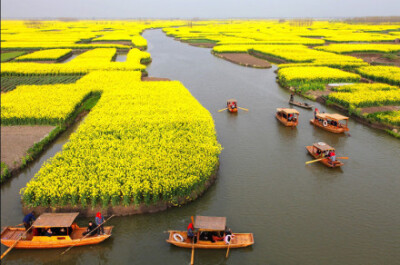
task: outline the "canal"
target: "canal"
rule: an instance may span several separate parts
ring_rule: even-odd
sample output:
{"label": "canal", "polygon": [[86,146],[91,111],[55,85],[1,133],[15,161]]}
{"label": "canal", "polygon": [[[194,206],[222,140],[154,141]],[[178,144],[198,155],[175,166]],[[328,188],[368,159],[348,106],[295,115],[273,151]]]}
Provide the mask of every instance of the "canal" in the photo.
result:
{"label": "canal", "polygon": [[[311,111],[300,109],[300,122],[296,129],[285,128],[273,117],[277,107],[288,107],[289,92],[276,83],[275,65],[272,69],[253,69],[233,64],[210,54],[210,49],[193,47],[167,37],[159,29],[144,32],[153,61],[147,69],[149,76],[168,78],[181,81],[205,108],[209,110],[215,121],[218,139],[223,147],[217,181],[200,199],[188,205],[158,213],[114,218],[109,223],[115,226],[112,238],[97,246],[77,247],[60,257],[61,250],[13,250],[6,258],[7,264],[189,264],[192,251],[171,246],[165,242],[167,229],[185,229],[192,215],[226,216],[228,225],[235,232],[254,232],[255,245],[249,248],[230,250],[229,259],[225,259],[225,250],[195,250],[195,264],[273,264],[277,265],[308,264],[400,264],[400,195],[400,141],[381,131],[375,130],[350,120],[349,124],[351,136],[335,135],[310,126]],[[1,187],[1,225],[19,224],[22,220],[19,191],[37,171],[42,162],[61,148],[56,146],[49,149],[35,164]],[[306,166],[305,162],[313,159],[306,152],[305,146],[322,141],[335,147],[338,156],[346,156],[350,158],[341,169],[330,169],[317,162]],[[241,111],[236,115],[217,111],[224,108],[228,98],[237,98],[239,107],[248,108],[249,112]],[[335,112],[327,107],[307,101],[325,112]],[[80,219],[78,224],[85,225],[89,219]],[[68,137],[58,139],[66,143]]]}

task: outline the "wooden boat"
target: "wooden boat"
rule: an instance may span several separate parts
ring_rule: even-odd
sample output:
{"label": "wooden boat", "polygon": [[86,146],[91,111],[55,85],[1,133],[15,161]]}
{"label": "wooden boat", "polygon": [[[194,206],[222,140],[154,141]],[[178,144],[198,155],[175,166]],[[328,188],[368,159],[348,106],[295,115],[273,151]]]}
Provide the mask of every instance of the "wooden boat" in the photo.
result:
{"label": "wooden boat", "polygon": [[[327,131],[334,133],[343,133],[347,131],[349,131],[348,124],[348,117],[339,114],[319,113],[315,113],[315,118],[310,120],[310,123]],[[345,121],[345,123],[344,123],[340,121]]]}
{"label": "wooden boat", "polygon": [[235,99],[229,99],[227,102],[227,108],[229,112],[233,113],[237,113],[238,111],[237,100]]}
{"label": "wooden boat", "polygon": [[[329,155],[329,152],[334,151],[335,151],[335,149],[327,144],[323,142],[317,142],[319,143],[315,143],[311,146],[306,146],[307,151],[316,159],[322,158],[323,157]],[[340,161],[336,160],[333,163],[329,157],[327,157],[319,161],[325,165],[325,166],[333,168],[342,166],[345,164]]]}
{"label": "wooden boat", "polygon": [[[104,235],[94,235],[83,238],[83,232],[85,232],[87,228],[80,228],[74,221],[79,213],[44,213],[38,217],[38,218],[32,225],[32,232],[28,234],[17,243],[14,248],[25,249],[37,249],[60,248],[75,246],[91,245],[100,243],[110,237],[112,232],[113,226],[104,226]],[[1,234],[1,243],[8,247],[12,246],[25,232],[25,228],[8,226],[2,229]],[[50,236],[40,236],[40,230],[49,228],[58,232],[62,227],[66,230],[65,234],[61,234]]]}
{"label": "wooden boat", "polygon": [[312,109],[313,107],[314,106],[307,104],[309,103],[304,103],[296,101],[289,101],[289,104],[301,107],[302,108],[308,109]]}
{"label": "wooden boat", "polygon": [[226,226],[226,217],[218,217],[196,216],[195,220],[194,225],[195,230],[197,230],[196,235],[197,240],[194,244],[191,239],[187,237],[187,232],[185,231],[169,230],[169,237],[166,241],[176,246],[186,248],[213,249],[220,249],[233,248],[240,248],[250,246],[254,244],[254,238],[252,233],[233,233],[229,244],[224,241],[226,240],[212,242],[208,240],[201,240],[201,233],[208,232],[213,232],[224,233]]}
{"label": "wooden boat", "polygon": [[277,108],[276,117],[278,120],[286,126],[290,127],[294,127],[298,125],[299,112],[298,111],[294,109],[282,108]]}

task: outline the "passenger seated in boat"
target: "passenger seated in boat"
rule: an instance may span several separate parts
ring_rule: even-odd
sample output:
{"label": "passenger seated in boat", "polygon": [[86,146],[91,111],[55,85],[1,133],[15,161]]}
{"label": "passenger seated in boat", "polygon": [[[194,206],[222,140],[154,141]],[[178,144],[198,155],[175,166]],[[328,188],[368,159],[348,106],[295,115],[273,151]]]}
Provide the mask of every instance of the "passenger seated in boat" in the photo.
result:
{"label": "passenger seated in boat", "polygon": [[289,114],[288,117],[288,121],[292,121],[293,119],[293,114]]}
{"label": "passenger seated in boat", "polygon": [[213,232],[211,238],[213,239],[211,240],[213,243],[218,241],[222,241],[224,240],[224,236],[223,235],[222,237],[220,232]]}
{"label": "passenger seated in boat", "polygon": [[39,236],[41,233],[41,229],[39,228],[36,228],[32,229],[32,235],[35,236]]}
{"label": "passenger seated in boat", "polygon": [[231,108],[234,109],[236,108],[236,105],[233,101],[231,104]]}
{"label": "passenger seated in boat", "polygon": [[45,233],[44,236],[48,236],[49,237],[53,236],[53,230],[52,232],[51,228],[48,228]]}
{"label": "passenger seated in boat", "polygon": [[93,235],[95,231],[96,227],[92,221],[89,221],[88,227],[87,228],[85,232],[84,231],[82,235],[84,236],[88,234],[90,234],[89,236]]}
{"label": "passenger seated in boat", "polygon": [[61,236],[66,235],[67,235],[66,229],[65,228],[61,228],[57,234],[59,235],[63,235]]}
{"label": "passenger seated in boat", "polygon": [[210,241],[211,239],[210,233],[206,231],[202,231],[200,234],[200,240],[206,241]]}

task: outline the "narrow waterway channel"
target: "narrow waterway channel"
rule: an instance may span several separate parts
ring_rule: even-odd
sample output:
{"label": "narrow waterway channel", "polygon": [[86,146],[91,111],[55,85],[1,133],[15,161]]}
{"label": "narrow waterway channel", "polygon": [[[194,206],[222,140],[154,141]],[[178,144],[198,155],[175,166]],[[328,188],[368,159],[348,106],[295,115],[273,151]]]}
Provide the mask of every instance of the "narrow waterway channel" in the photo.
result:
{"label": "narrow waterway channel", "polygon": [[[228,224],[235,232],[254,232],[255,246],[248,248],[231,250],[229,259],[225,260],[225,250],[195,250],[195,264],[277,264],[281,265],[302,264],[400,264],[400,195],[400,142],[385,133],[351,121],[349,125],[351,136],[334,135],[313,127],[308,123],[313,112],[301,109],[298,129],[285,128],[274,118],[276,107],[288,107],[289,92],[277,86],[275,68],[265,70],[248,68],[227,62],[210,54],[210,49],[192,47],[167,37],[158,29],[144,32],[153,61],[147,70],[150,76],[168,78],[181,81],[212,115],[215,121],[219,141],[224,148],[220,157],[220,167],[216,183],[198,200],[188,205],[158,213],[114,218],[110,224],[115,226],[112,238],[96,246],[74,248],[64,256],[60,257],[61,250],[24,251],[14,249],[7,257],[8,264],[189,264],[191,251],[168,245],[165,241],[168,235],[163,232],[169,229],[185,229],[192,215],[226,216]],[[1,188],[1,225],[19,224],[23,218],[18,192],[38,169],[42,159]],[[322,140],[335,147],[339,156],[350,156],[342,169],[333,170],[316,163],[306,166],[305,162],[313,159],[306,153],[305,146]],[[217,111],[225,107],[226,99],[237,98],[239,107],[249,108],[249,112],[240,111],[237,115]],[[333,110],[312,102],[317,107],[328,112]],[[85,224],[88,219],[80,219],[80,223]]]}

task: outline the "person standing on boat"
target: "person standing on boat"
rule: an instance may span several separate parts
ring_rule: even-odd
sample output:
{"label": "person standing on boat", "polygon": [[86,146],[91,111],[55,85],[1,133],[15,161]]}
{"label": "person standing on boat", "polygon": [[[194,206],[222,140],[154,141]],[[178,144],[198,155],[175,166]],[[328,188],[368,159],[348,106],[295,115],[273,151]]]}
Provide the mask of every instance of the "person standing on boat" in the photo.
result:
{"label": "person standing on boat", "polygon": [[319,112],[318,108],[315,108],[314,113],[314,119],[317,120],[317,115]]}
{"label": "person standing on boat", "polygon": [[336,160],[336,156],[335,151],[331,151],[330,154],[330,159],[332,166]]}
{"label": "person standing on boat", "polygon": [[104,224],[104,218],[101,213],[102,212],[97,212],[95,219],[96,225],[99,226],[98,231],[97,229],[97,234],[100,235],[104,234],[104,229],[102,225],[103,222]]}
{"label": "person standing on boat", "polygon": [[26,230],[28,230],[31,226],[33,222],[34,221],[36,220],[34,212],[32,210],[32,212],[28,214],[24,217],[23,222],[24,225]]}
{"label": "person standing on boat", "polygon": [[187,237],[192,240],[195,236],[194,231],[194,226],[192,222],[191,221],[187,228]]}
{"label": "person standing on boat", "polygon": [[290,102],[293,102],[294,100],[294,96],[293,92],[290,96]]}

